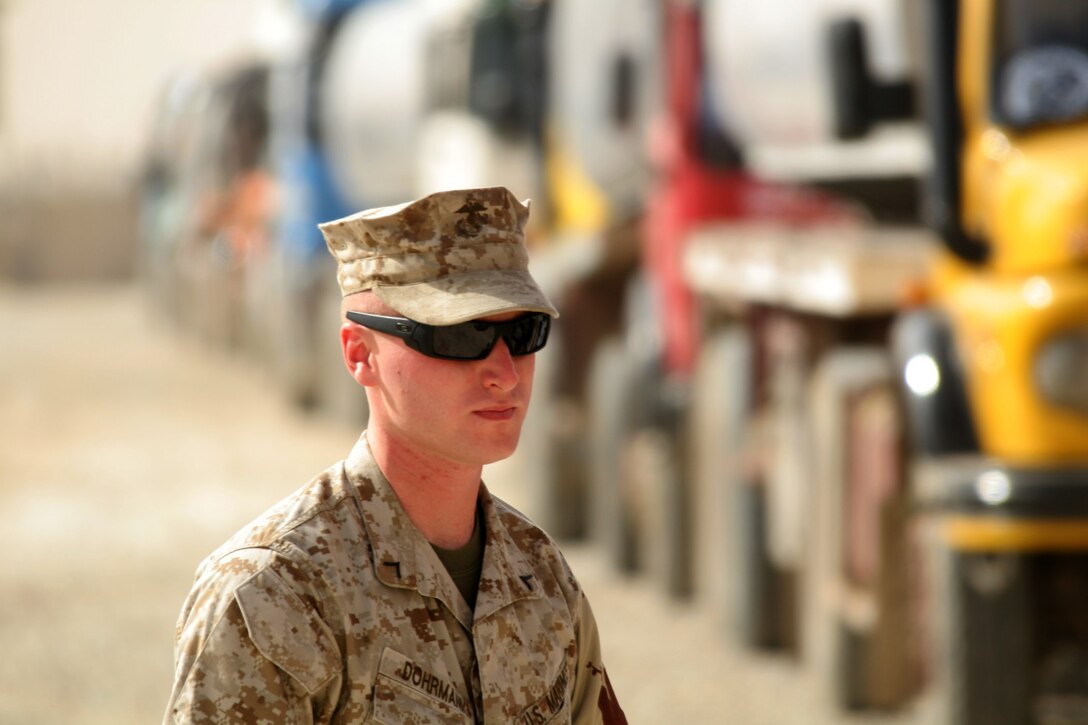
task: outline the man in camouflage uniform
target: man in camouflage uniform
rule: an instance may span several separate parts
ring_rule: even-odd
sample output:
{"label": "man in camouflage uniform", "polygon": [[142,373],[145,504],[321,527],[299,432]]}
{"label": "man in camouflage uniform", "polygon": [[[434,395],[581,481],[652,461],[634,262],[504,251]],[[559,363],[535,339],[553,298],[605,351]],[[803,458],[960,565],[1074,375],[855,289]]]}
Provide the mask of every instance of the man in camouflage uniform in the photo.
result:
{"label": "man in camouflage uniform", "polygon": [[371,421],[350,455],[250,524],[202,563],[178,623],[175,680],[165,723],[625,723],[603,667],[596,624],[585,596],[553,540],[521,514],[492,495],[480,480],[482,465],[510,456],[516,446],[531,392],[535,351],[544,345],[555,310],[528,272],[523,233],[529,209],[503,187],[437,193],[404,205],[367,211],[320,226],[336,260],[347,320],[340,332],[345,363],[353,377],[366,388]]}

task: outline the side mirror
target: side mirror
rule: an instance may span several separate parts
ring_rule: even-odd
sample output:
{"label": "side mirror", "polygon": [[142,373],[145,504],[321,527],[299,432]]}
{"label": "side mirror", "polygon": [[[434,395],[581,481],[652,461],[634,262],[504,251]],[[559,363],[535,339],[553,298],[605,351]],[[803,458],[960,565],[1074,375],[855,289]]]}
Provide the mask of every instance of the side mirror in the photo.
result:
{"label": "side mirror", "polygon": [[851,17],[833,21],[828,28],[828,50],[830,58],[834,127],[836,137],[841,140],[853,140],[865,136],[877,122],[909,118],[915,114],[915,88],[909,80],[882,82],[875,79],[869,70],[868,55],[864,27],[859,19]]}
{"label": "side mirror", "polygon": [[957,91],[957,72],[960,50],[958,45],[959,25],[959,4],[942,0],[928,0],[925,6],[926,68],[925,100],[926,124],[933,157],[933,166],[927,178],[925,212],[930,227],[940,235],[948,250],[962,260],[972,264],[983,264],[990,256],[990,246],[965,230],[960,217],[963,191],[961,157],[964,140],[964,131]]}

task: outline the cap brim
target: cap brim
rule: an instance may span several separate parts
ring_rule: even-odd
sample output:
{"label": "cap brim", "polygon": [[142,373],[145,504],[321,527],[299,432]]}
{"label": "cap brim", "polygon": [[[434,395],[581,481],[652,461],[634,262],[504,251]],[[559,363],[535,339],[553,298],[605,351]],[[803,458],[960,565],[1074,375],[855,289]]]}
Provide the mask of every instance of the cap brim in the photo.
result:
{"label": "cap brim", "polygon": [[426,324],[437,325],[451,325],[491,315],[513,311],[542,312],[558,318],[559,313],[527,271],[505,270],[487,270],[445,277],[427,282],[403,285],[376,286],[372,289],[376,296],[403,316]]}

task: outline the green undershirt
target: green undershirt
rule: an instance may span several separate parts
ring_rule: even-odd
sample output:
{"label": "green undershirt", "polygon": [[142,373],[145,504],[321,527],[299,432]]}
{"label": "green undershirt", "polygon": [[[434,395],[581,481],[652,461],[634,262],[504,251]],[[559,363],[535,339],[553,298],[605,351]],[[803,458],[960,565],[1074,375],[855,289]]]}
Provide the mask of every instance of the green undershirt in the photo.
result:
{"label": "green undershirt", "polygon": [[433,544],[432,547],[467,603],[470,610],[474,610],[481,570],[484,547],[484,523],[478,506],[477,508],[474,529],[468,542],[462,547],[455,549],[445,549]]}

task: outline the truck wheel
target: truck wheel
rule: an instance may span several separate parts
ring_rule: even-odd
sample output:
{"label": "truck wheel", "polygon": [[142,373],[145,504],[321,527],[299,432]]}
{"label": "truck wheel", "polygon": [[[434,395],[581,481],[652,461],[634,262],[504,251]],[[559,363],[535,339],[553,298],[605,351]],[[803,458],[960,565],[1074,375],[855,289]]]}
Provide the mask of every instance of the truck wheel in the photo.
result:
{"label": "truck wheel", "polygon": [[332,275],[327,268],[329,262],[315,263],[282,263],[279,288],[276,292],[274,305],[280,325],[274,356],[274,368],[276,377],[291,403],[304,410],[314,410],[320,402],[318,382],[317,342],[315,326],[319,313],[321,283]]}
{"label": "truck wheel", "polygon": [[[928,721],[973,725],[1010,725],[1029,722],[1047,725],[1088,722],[1088,612],[1083,604],[1088,598],[1088,553],[1079,545],[1067,548],[1033,545],[1031,529],[1046,519],[1021,518],[1014,513],[970,512],[938,511],[925,519],[929,530],[927,570],[931,604],[927,622],[932,681],[923,704]],[[1028,524],[1016,549],[976,550],[968,543],[965,549],[949,535],[948,515],[958,517],[961,534],[973,523],[997,522],[1011,532],[1020,520]],[[965,480],[951,465],[931,473],[933,482],[943,483],[953,478]],[[1055,500],[1073,512],[1083,505],[1064,491]],[[1017,503],[1029,512],[1032,504]],[[1076,521],[1063,515],[1066,524]]]}
{"label": "truck wheel", "polygon": [[903,424],[895,400],[888,354],[878,347],[835,350],[824,359],[812,379],[810,395],[815,458],[810,545],[805,564],[802,629],[804,658],[819,678],[828,703],[836,709],[891,708],[912,697],[920,683],[919,649],[911,634],[917,584],[910,578],[916,553],[910,544],[909,511],[901,443]]}
{"label": "truck wheel", "polygon": [[772,650],[783,649],[789,645],[789,627],[785,625],[792,613],[788,604],[792,587],[792,577],[786,572],[779,570],[771,561],[767,545],[768,511],[765,488],[754,481],[747,481],[736,487],[735,496],[732,545],[736,555],[731,570],[735,572],[739,585],[731,598],[732,619],[743,643],[751,648]]}
{"label": "truck wheel", "polygon": [[586,456],[589,448],[583,402],[556,392],[556,377],[562,374],[567,357],[562,348],[561,341],[557,340],[537,354],[533,401],[524,423],[518,454],[524,461],[524,475],[533,499],[534,517],[543,528],[558,539],[567,541],[585,539],[589,512]]}
{"label": "truck wheel", "polygon": [[547,496],[548,515],[545,520],[550,522],[547,528],[556,538],[567,541],[585,539],[587,526],[587,500],[585,477],[586,457],[584,433],[581,429],[562,426],[552,430],[545,442],[547,446],[544,468],[538,473],[545,479],[543,490]]}
{"label": "truck wheel", "polygon": [[950,580],[947,584],[944,601],[950,609],[948,648],[948,707],[952,722],[964,725],[1009,725],[1034,721],[1031,716],[1029,702],[1032,679],[1030,630],[1030,570],[1032,557],[1023,555],[952,552],[950,563]]}
{"label": "truck wheel", "polygon": [[661,508],[663,521],[661,545],[664,551],[661,579],[665,591],[672,597],[685,599],[691,596],[693,587],[692,561],[691,502],[691,491],[690,478],[684,466],[685,459],[677,450],[683,438],[683,433],[674,426],[665,434],[661,451],[661,469],[663,473],[660,479],[664,500]]}
{"label": "truck wheel", "polygon": [[751,390],[751,343],[743,329],[738,326],[720,331],[708,339],[702,346],[692,388],[693,393],[688,408],[688,469],[691,486],[693,593],[725,621],[730,609],[729,594],[740,588],[735,577],[736,567],[730,568],[733,526],[733,499],[741,482],[741,457],[744,451],[745,425]]}
{"label": "truck wheel", "polygon": [[669,596],[686,599],[691,593],[691,537],[688,487],[676,451],[677,442],[675,433],[664,426],[645,427],[632,435],[627,446],[627,480],[634,499],[639,541],[645,542],[645,566],[650,576]]}
{"label": "truck wheel", "polygon": [[595,354],[590,368],[588,389],[590,453],[590,530],[592,538],[603,546],[608,557],[620,571],[629,572],[637,571],[639,560],[630,492],[626,490],[624,471],[625,447],[633,429],[628,394],[632,388],[635,372],[621,340],[613,338],[602,343]]}

